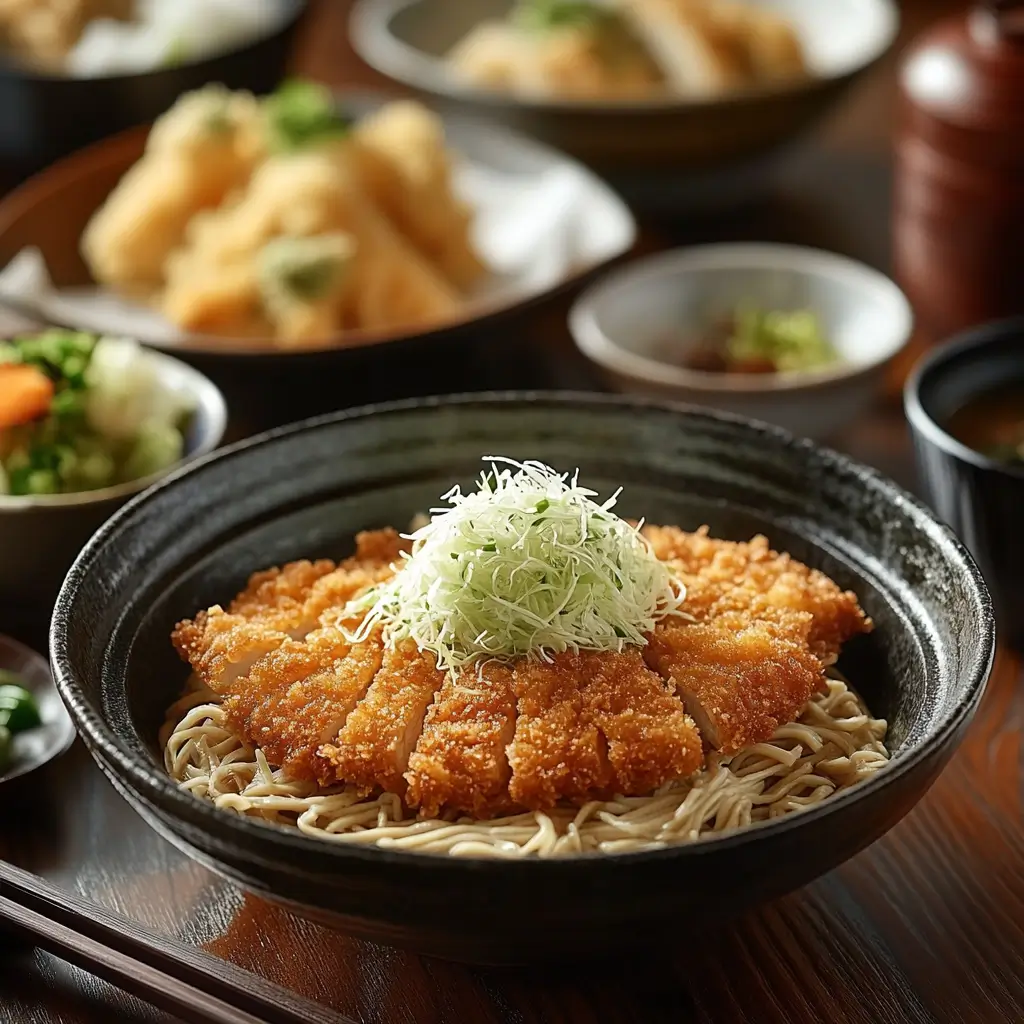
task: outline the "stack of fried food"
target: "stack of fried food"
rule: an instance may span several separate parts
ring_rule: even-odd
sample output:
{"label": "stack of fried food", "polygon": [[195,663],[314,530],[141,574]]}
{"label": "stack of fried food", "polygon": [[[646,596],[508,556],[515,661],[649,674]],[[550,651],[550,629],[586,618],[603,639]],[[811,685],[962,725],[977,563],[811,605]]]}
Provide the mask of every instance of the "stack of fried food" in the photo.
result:
{"label": "stack of fried food", "polygon": [[668,95],[707,97],[742,89],[806,77],[808,71],[800,38],[788,20],[759,5],[735,0],[520,0],[508,19],[482,22],[457,45],[449,58],[456,74],[471,84],[526,95],[561,97],[587,101],[640,99]]}
{"label": "stack of fried food", "polygon": [[155,304],[172,323],[187,331],[242,339],[271,338],[284,347],[302,347],[349,332],[423,328],[457,319],[466,295],[486,272],[471,240],[472,212],[454,191],[452,159],[439,118],[413,101],[392,102],[352,126],[339,117],[329,93],[308,83],[290,83],[265,101],[215,85],[185,96],[153,126],[143,158],[128,172],[87,226],[81,247],[94,279],[120,293]]}

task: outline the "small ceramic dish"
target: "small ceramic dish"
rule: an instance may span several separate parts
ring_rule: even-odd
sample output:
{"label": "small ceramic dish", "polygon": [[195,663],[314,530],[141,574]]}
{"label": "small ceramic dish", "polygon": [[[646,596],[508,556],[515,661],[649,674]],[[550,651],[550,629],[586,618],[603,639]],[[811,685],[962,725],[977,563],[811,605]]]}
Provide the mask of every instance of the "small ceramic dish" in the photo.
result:
{"label": "small ceramic dish", "polygon": [[[162,473],[106,488],[78,493],[24,496],[0,495],[0,606],[51,605],[74,558],[93,532],[126,501],[175,468],[170,467]],[[219,445],[227,425],[227,408],[221,392],[210,380],[191,367],[163,353],[148,352],[166,388],[193,398],[195,407],[185,435],[185,457],[179,465],[213,451]]]}
{"label": "small ceramic dish", "polygon": [[0,772],[0,785],[33,771],[67,751],[76,737],[75,727],[58,694],[45,659],[34,651],[7,636],[0,635],[0,668],[19,677],[21,684],[34,696],[42,721],[41,726],[14,734],[12,746],[12,757],[6,771]]}
{"label": "small ceramic dish", "polygon": [[815,77],[795,84],[698,99],[671,96],[648,101],[601,103],[522,97],[465,86],[452,74],[443,57],[480,21],[506,15],[512,0],[361,0],[352,11],[351,30],[353,45],[364,60],[380,72],[428,97],[444,111],[481,117],[555,145],[595,168],[633,202],[699,209],[733,202],[750,193],[752,164],[798,136],[835,105],[848,87],[890,48],[900,20],[892,0],[763,0],[764,4],[788,18],[797,27]]}
{"label": "small ceramic dish", "polygon": [[[579,350],[601,369],[612,386],[623,391],[676,399],[770,422],[805,436],[826,437],[856,417],[873,400],[889,364],[911,338],[913,312],[898,287],[880,273],[846,258],[816,250],[773,244],[727,244],[681,249],[638,260],[599,279],[578,300],[570,313],[570,328]],[[764,311],[812,309],[840,359],[821,370],[767,374],[725,374],[684,368],[683,358],[700,342],[702,329],[732,314],[739,304],[751,304]]]}
{"label": "small ceramic dish", "polygon": [[1024,318],[1015,318],[968,331],[923,358],[905,384],[905,408],[913,437],[920,479],[925,493],[937,513],[959,535],[977,559],[992,590],[1001,630],[1016,647],[1024,647],[1024,535],[1021,516],[1024,509],[1024,467],[997,461],[965,445],[947,430],[950,419],[971,401],[1008,387],[1024,390]]}
{"label": "small ceramic dish", "polygon": [[[722,415],[639,400],[588,395],[517,393],[458,396],[364,408],[306,422],[245,442],[173,476],[124,508],[89,544],[68,576],[51,623],[51,653],[60,691],[98,765],[149,823],[177,847],[256,893],[364,939],[438,956],[485,963],[578,959],[682,944],[733,915],[809,881],[866,847],[910,810],[949,760],[981,697],[994,653],[992,613],[984,582],[965,549],[921,504],[874,471],[784,432]],[[801,812],[694,842],[646,852],[518,859],[462,858],[327,841],[216,807],[177,786],[165,771],[159,735],[169,705],[180,697],[188,673],[168,639],[175,622],[238,591],[251,571],[299,558],[343,557],[359,530],[407,522],[455,482],[470,484],[484,455],[499,453],[581,471],[581,478],[604,495],[622,486],[621,514],[693,529],[706,522],[715,536],[744,540],[757,533],[856,592],[876,629],[845,648],[840,664],[874,714],[887,719],[891,763],[857,785]]]}

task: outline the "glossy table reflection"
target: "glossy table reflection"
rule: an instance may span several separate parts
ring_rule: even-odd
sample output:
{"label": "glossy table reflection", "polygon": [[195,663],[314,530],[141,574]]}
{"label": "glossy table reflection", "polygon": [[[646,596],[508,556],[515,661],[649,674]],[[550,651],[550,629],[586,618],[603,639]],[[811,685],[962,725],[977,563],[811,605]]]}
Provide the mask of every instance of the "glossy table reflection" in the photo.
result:
{"label": "glossy table reflection", "polygon": [[[368,1024],[533,1024],[537,1022],[713,1022],[939,1024],[1024,1021],[1024,821],[1022,815],[1024,700],[1021,664],[1004,651],[975,724],[954,761],[918,808],[876,845],[816,883],[741,919],[714,935],[691,935],[681,921],[679,948],[661,960],[546,971],[485,970],[442,963],[345,939],[249,896],[184,858],[143,824],[107,783],[80,745],[36,776],[0,790],[0,855],[155,929],[194,943]],[[706,240],[767,239],[828,247],[885,268],[888,262],[886,137],[892,63],[879,69],[820,139],[797,158],[769,201],[740,215],[700,226],[646,225],[644,248]],[[564,302],[532,321],[519,337],[482,338],[457,361],[424,360],[367,386],[341,387],[324,397],[341,405],[391,395],[510,386],[588,388],[598,383],[567,342]],[[0,1024],[104,1024],[171,1020],[45,954],[4,943],[0,957]],[[908,441],[898,404],[891,398],[837,439],[836,444],[908,485],[914,483]],[[334,81],[369,81],[342,45],[346,0],[322,0],[302,51],[302,66]],[[302,411],[283,397],[279,407],[237,409],[236,436]],[[18,632],[41,645],[45,615],[28,615]],[[909,28],[948,3],[908,4]]]}

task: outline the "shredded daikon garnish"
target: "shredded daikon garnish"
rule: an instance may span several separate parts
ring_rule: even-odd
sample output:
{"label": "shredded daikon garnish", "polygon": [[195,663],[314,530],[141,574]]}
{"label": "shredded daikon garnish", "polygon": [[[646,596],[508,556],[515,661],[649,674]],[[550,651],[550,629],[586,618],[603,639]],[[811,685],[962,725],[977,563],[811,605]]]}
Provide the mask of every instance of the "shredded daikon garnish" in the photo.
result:
{"label": "shredded daikon garnish", "polygon": [[491,469],[482,475],[477,491],[464,495],[458,485],[441,498],[451,507],[433,509],[428,523],[409,535],[413,549],[392,579],[364,594],[346,609],[346,615],[366,614],[352,638],[360,641],[381,625],[387,645],[411,638],[421,650],[435,653],[439,669],[454,673],[470,663],[525,655],[543,659],[565,650],[620,651],[627,645],[643,645],[656,620],[679,612],[685,592],[655,556],[638,529],[612,512],[620,491],[598,505],[595,492],[578,485],[578,475],[560,474],[542,463],[487,456]]}

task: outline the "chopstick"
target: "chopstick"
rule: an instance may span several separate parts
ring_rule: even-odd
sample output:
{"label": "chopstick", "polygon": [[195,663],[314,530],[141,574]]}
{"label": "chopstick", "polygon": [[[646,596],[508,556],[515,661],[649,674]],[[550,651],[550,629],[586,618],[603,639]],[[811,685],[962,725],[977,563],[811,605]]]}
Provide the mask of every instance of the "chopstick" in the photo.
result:
{"label": "chopstick", "polygon": [[36,946],[192,1024],[355,1024],[349,1019],[199,949],[143,929],[131,921],[0,860],[0,921],[27,935]]}

